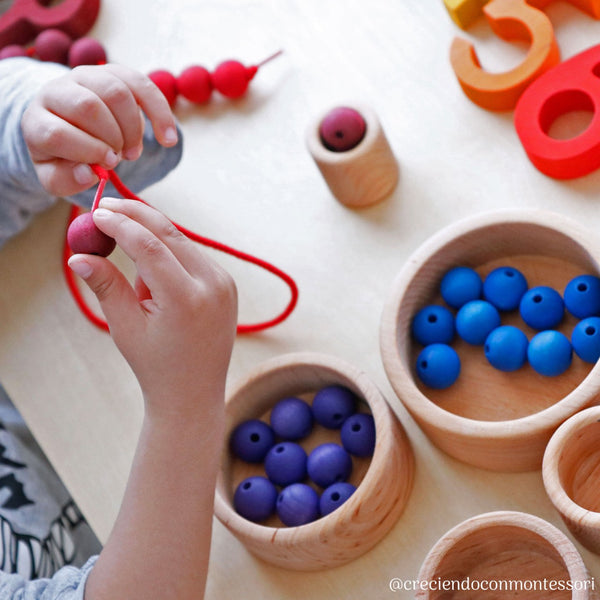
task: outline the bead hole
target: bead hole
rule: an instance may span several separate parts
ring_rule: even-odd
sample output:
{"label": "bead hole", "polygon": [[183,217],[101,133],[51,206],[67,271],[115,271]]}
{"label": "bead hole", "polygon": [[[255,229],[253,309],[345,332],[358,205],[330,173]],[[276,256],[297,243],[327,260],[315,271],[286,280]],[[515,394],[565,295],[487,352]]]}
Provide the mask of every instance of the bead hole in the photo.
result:
{"label": "bead hole", "polygon": [[361,430],[361,425],[358,423],[356,423],[352,425],[352,431],[357,432]]}
{"label": "bead hole", "polygon": [[425,369],[428,367],[428,362],[426,360],[422,360],[424,361],[421,361],[421,366],[424,370]]}
{"label": "bead hole", "polygon": [[504,272],[507,277],[514,277],[514,272],[510,270],[507,270]]}
{"label": "bead hole", "polygon": [[340,130],[336,130],[335,135],[335,137],[339,139],[343,139],[344,137],[344,132]]}
{"label": "bead hole", "polygon": [[587,326],[585,330],[585,333],[590,336],[594,335],[596,332],[596,331],[595,327],[591,326]]}
{"label": "bead hole", "polygon": [[437,316],[433,314],[430,314],[427,319],[429,323],[435,323],[437,320]]}
{"label": "bead hole", "polygon": [[579,283],[581,284],[578,284],[577,289],[578,291],[583,292],[587,291],[587,284],[583,283]]}
{"label": "bead hole", "polygon": [[252,433],[250,436],[250,441],[252,442],[256,442],[260,441],[260,435],[257,433]]}
{"label": "bead hole", "polygon": [[245,490],[247,490],[251,488],[252,484],[249,482],[247,482],[243,484],[242,488]]}
{"label": "bead hole", "polygon": [[335,502],[339,501],[340,499],[340,494],[337,492],[335,492],[331,494],[331,500]]}
{"label": "bead hole", "polygon": [[279,446],[278,448],[277,446],[276,453],[280,453],[284,452],[285,448],[283,446]]}
{"label": "bead hole", "polygon": [[335,413],[333,416],[334,421],[340,421],[342,418],[342,414],[338,413]]}
{"label": "bead hole", "polygon": [[484,350],[487,355],[490,351],[490,347],[489,344],[485,344],[484,349]]}
{"label": "bead hole", "polygon": [[538,294],[536,294],[532,299],[534,303],[540,303],[542,300],[542,296]]}

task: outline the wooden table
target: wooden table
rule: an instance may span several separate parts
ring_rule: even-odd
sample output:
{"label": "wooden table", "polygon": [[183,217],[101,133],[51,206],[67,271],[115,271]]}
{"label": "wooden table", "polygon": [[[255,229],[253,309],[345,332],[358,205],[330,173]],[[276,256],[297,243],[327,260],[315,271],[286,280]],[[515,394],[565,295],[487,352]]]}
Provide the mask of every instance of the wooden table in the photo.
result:
{"label": "wooden table", "polygon": [[[274,262],[298,280],[301,302],[289,321],[268,332],[237,338],[229,376],[232,384],[266,358],[293,351],[316,351],[334,354],[365,369],[389,399],[394,396],[380,359],[378,333],[381,311],[394,277],[410,254],[430,235],[459,218],[498,207],[542,207],[598,230],[600,172],[562,183],[540,174],[526,159],[512,124],[512,113],[491,113],[477,107],[462,94],[449,63],[448,49],[454,35],[473,37],[485,67],[502,71],[519,63],[526,51],[525,44],[509,45],[494,37],[483,19],[465,34],[449,18],[441,0],[344,0],[236,0],[228,3],[197,0],[105,0],[93,34],[105,44],[111,58],[146,72],[163,67],[177,73],[194,62],[211,69],[226,58],[239,58],[250,65],[282,47],[285,54],[259,71],[246,98],[235,103],[217,97],[204,108],[182,105],[176,110],[186,136],[182,164],[163,181],[145,192],[145,198],[179,222],[196,231]],[[61,201],[0,253],[0,378],[101,540],[106,539],[119,506],[141,419],[141,400],[135,380],[108,336],[88,323],[75,306],[62,279],[60,258],[67,204]],[[216,521],[206,598],[303,598],[385,598],[392,595],[387,585],[392,577],[414,579],[430,546],[453,525],[475,514],[504,508],[534,513],[566,530],[545,494],[540,473],[498,474],[463,465],[436,450],[402,408],[396,410],[409,434],[417,459],[416,481],[408,507],[390,534],[370,553],[343,568],[310,574],[283,571],[256,560]],[[303,143],[307,124],[327,106],[360,101],[376,110],[400,165],[400,182],[394,194],[383,203],[363,211],[348,210],[333,199]],[[233,273],[240,291],[240,320],[246,322],[272,317],[287,303],[288,289],[271,275],[228,258],[214,255]],[[559,2],[547,8],[565,59],[598,42],[600,24],[570,6]],[[600,559],[578,546],[592,574],[600,578]],[[559,125],[567,130],[583,126],[588,115],[572,115]]]}

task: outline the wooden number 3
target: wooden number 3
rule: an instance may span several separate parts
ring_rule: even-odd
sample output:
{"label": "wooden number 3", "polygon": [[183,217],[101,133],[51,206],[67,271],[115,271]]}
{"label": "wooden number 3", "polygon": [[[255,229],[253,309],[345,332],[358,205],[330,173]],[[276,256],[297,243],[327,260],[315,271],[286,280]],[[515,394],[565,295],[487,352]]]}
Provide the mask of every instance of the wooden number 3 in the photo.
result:
{"label": "wooden number 3", "polygon": [[53,6],[47,6],[51,0],[14,0],[10,8],[0,16],[0,48],[12,44],[25,44],[32,40],[40,31],[50,28],[59,28],[74,38],[80,37],[90,30],[97,18],[100,7],[100,0],[65,0]]}

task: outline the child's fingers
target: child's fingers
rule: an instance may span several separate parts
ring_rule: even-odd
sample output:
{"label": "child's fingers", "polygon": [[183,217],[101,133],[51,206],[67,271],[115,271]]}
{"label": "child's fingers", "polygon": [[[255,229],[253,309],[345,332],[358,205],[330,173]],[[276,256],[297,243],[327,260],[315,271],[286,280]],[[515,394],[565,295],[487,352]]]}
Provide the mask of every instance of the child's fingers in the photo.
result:
{"label": "child's fingers", "polygon": [[36,173],[40,182],[46,190],[56,196],[68,196],[82,192],[99,180],[87,164],[75,164],[71,161],[57,159],[46,162],[39,162],[35,164]]}

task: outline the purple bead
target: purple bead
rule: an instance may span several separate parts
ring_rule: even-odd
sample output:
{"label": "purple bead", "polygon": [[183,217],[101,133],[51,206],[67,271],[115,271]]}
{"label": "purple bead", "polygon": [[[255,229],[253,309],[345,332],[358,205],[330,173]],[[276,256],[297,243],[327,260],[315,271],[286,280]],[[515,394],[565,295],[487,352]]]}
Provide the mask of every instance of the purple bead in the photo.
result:
{"label": "purple bead", "polygon": [[288,526],[298,526],[306,524],[316,520],[319,516],[319,497],[316,491],[311,487],[302,483],[295,483],[288,486],[281,491],[277,499],[276,506],[277,513],[281,521]]}
{"label": "purple bead", "polygon": [[281,400],[273,407],[270,417],[270,424],[276,435],[286,440],[297,440],[305,437],[310,434],[313,424],[313,414],[311,408],[306,402],[299,398],[293,397],[289,397]]}
{"label": "purple bead", "polygon": [[334,385],[323,388],[315,394],[312,404],[312,410],[316,421],[321,425],[329,429],[339,429],[347,418],[355,412],[356,408],[356,396],[347,388],[340,385]]}
{"label": "purple bead", "polygon": [[274,514],[278,493],[276,487],[266,477],[254,476],[244,479],[238,486],[234,494],[233,502],[235,510],[243,517],[254,522],[260,522],[265,520]]}
{"label": "purple bead", "polygon": [[320,487],[325,488],[334,483],[347,480],[352,471],[352,459],[346,450],[339,445],[334,443],[324,443],[312,450],[308,457],[307,464],[307,471],[310,479]]}
{"label": "purple bead", "polygon": [[72,43],[72,39],[67,34],[61,30],[55,29],[47,29],[39,33],[34,42],[35,51],[39,59],[42,61],[56,62],[62,64],[67,64],[69,49]]}
{"label": "purple bead", "polygon": [[265,423],[257,419],[253,419],[244,422],[237,426],[233,431],[230,438],[230,447],[233,453],[239,458],[250,463],[261,463],[269,451],[275,443],[275,435],[271,428]]}
{"label": "purple bead", "polygon": [[96,39],[86,37],[76,40],[70,47],[68,55],[68,65],[72,68],[82,65],[94,65],[105,64],[107,61],[106,53],[102,45]]}
{"label": "purple bead", "polygon": [[284,486],[301,481],[306,477],[307,467],[307,457],[306,453],[302,447],[296,443],[292,442],[282,442],[275,445],[266,455],[264,463],[265,471],[269,479],[275,484]]}
{"label": "purple bead", "polygon": [[348,151],[356,147],[363,140],[366,130],[366,124],[364,119],[361,114],[352,108],[344,107],[339,107],[330,111],[321,122],[319,130],[321,141],[327,149],[336,152],[343,152]]}
{"label": "purple bead", "polygon": [[341,439],[344,449],[351,454],[360,457],[372,456],[375,446],[376,433],[374,420],[371,414],[357,413],[347,419],[341,429]]}
{"label": "purple bead", "polygon": [[319,505],[321,516],[324,516],[332,512],[338,508],[353,494],[356,489],[355,485],[345,482],[340,482],[330,485],[322,494],[319,503]]}

